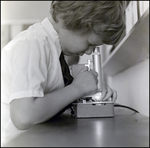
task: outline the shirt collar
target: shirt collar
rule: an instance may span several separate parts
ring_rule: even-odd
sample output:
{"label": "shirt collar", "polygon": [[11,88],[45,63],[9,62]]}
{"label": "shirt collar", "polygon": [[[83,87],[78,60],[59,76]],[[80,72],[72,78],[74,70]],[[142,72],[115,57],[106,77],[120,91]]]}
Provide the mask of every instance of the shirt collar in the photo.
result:
{"label": "shirt collar", "polygon": [[41,24],[43,27],[48,36],[50,36],[50,37],[55,44],[56,44],[57,48],[58,50],[59,48],[58,52],[59,50],[59,56],[62,50],[61,51],[61,47],[59,39],[59,35],[58,34],[51,23],[48,18],[45,18],[41,23]]}

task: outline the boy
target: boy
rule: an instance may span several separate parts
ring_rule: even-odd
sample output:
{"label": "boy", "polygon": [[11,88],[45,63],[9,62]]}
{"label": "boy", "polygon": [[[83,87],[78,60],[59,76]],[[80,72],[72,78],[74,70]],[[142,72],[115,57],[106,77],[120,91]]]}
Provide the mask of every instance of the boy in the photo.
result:
{"label": "boy", "polygon": [[[76,65],[72,66],[72,78],[64,85],[65,78],[63,78],[60,59],[63,55],[70,56],[81,56],[84,54],[91,54],[95,47],[104,44],[115,44],[120,38],[123,32],[125,26],[124,19],[124,10],[119,1],[63,1],[53,1],[51,4],[51,13],[49,18],[44,19],[41,23],[37,23],[31,26],[26,30],[17,35],[11,42],[6,45],[2,51],[2,140],[8,140],[25,130],[29,129],[33,125],[44,122],[55,116],[57,114],[68,105],[77,99],[87,95],[93,94],[97,92],[97,73],[94,71],[87,71],[87,67],[80,65]],[[116,91],[106,86],[103,92],[103,100],[107,100],[111,96],[115,102],[117,96]]]}

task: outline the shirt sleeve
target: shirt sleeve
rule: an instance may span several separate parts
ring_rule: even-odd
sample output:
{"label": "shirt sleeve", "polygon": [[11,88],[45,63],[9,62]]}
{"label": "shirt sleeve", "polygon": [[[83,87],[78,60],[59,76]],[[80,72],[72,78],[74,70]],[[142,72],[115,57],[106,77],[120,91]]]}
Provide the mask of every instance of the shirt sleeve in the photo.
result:
{"label": "shirt sleeve", "polygon": [[48,61],[47,56],[47,52],[44,47],[44,42],[40,42],[39,40],[35,39],[28,40],[26,39],[18,42],[14,45],[9,54],[10,70],[10,72],[12,76],[12,80],[10,90],[11,88],[11,93],[9,101],[10,103],[13,99],[17,99],[27,97],[43,97],[44,95],[44,90],[46,86],[47,78],[47,67]]}

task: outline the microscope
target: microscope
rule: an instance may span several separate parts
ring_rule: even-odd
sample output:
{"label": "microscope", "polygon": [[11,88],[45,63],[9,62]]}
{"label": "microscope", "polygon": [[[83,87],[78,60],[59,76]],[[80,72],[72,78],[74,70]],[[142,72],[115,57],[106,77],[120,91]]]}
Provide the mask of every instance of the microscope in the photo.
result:
{"label": "microscope", "polygon": [[[82,97],[83,98],[79,98],[76,102],[72,104],[74,109],[74,116],[77,118],[83,118],[100,117],[114,117],[114,103],[112,99],[110,98],[109,97],[108,101],[103,101],[101,100],[103,87],[102,78],[102,74],[101,57],[100,48],[98,45],[94,50],[92,54],[92,60],[88,60],[87,64],[84,66],[87,66],[89,71],[92,69],[94,69],[98,74],[98,90],[96,94]],[[92,63],[94,64],[91,64]]]}

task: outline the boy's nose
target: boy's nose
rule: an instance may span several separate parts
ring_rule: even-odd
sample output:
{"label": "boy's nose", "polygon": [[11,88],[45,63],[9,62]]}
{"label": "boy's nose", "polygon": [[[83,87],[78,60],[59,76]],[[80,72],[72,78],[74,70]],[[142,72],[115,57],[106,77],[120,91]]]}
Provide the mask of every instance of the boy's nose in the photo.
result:
{"label": "boy's nose", "polygon": [[95,46],[92,46],[94,47],[90,47],[88,50],[87,49],[85,53],[88,55],[90,55],[95,48]]}

